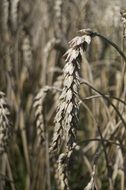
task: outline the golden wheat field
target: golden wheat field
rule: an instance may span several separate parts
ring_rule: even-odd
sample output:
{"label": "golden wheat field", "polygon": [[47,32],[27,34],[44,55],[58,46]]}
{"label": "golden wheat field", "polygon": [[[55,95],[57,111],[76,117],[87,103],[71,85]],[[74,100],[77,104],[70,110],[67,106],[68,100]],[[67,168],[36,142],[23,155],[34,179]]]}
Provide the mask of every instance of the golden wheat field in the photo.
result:
{"label": "golden wheat field", "polygon": [[126,190],[126,0],[1,0],[0,3],[0,190]]}

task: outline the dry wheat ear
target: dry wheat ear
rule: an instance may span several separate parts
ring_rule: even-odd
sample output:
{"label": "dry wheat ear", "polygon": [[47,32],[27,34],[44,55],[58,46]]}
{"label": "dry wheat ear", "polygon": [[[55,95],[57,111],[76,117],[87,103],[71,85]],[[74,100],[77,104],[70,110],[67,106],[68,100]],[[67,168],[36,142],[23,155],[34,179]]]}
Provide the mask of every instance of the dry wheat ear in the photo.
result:
{"label": "dry wheat ear", "polygon": [[69,175],[68,177],[69,170],[69,166],[71,159],[73,151],[78,148],[76,141],[76,135],[78,123],[79,117],[78,119],[79,107],[79,99],[78,99],[80,83],[79,79],[80,75],[80,71],[83,53],[84,52],[91,41],[91,36],[87,34],[82,35],[84,36],[78,36],[71,40],[69,43],[70,48],[69,49],[64,55],[66,64],[63,71],[64,79],[62,92],[59,98],[59,103],[57,107],[57,110],[56,115],[54,121],[55,125],[53,139],[50,149],[51,154],[52,153],[56,153],[53,155],[57,155],[58,159],[56,170],[56,175],[57,183],[59,187],[59,189],[64,190],[68,190],[70,189],[69,182]]}

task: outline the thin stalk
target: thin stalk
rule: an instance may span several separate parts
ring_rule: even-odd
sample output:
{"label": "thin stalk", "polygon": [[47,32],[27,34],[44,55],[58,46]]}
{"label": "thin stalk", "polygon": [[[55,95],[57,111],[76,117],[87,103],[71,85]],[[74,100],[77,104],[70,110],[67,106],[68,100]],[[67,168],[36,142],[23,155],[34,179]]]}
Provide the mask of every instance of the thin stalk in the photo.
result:
{"label": "thin stalk", "polygon": [[[29,155],[28,144],[26,135],[26,131],[22,129],[24,129],[25,128],[24,123],[24,117],[22,109],[19,114],[20,114],[20,125],[19,126],[21,130],[21,135],[23,146],[24,155],[27,169],[28,174],[27,172],[27,182],[26,180],[27,184],[27,185],[25,186],[30,187],[30,179],[31,175],[30,160]],[[28,183],[29,181],[29,185]],[[28,187],[27,189],[29,189]]]}
{"label": "thin stalk", "polygon": [[[120,102],[126,106],[126,104],[125,100],[123,100],[117,97],[108,95],[104,95],[107,97],[111,99],[114,99]],[[98,98],[102,97],[102,96],[98,94],[99,95],[93,95],[83,98],[83,100],[90,100],[94,98]]]}
{"label": "thin stalk", "polygon": [[12,181],[11,186],[12,190],[16,190],[16,188],[13,182],[14,182],[12,171],[10,165],[9,160],[6,154],[6,159],[5,157],[7,164],[7,168],[9,179]]}
{"label": "thin stalk", "polygon": [[[123,86],[125,85],[124,76],[125,78],[126,66],[126,61],[124,58],[122,61],[123,65],[121,77],[120,84],[119,89],[120,87],[118,96],[120,99],[121,95],[122,91],[123,91]],[[123,24],[123,31],[122,44],[122,50],[124,54],[125,46],[125,24]],[[118,101],[117,108],[119,106],[119,102]]]}
{"label": "thin stalk", "polygon": [[110,187],[111,190],[113,190],[113,186],[111,176],[111,169],[109,164],[108,155],[106,150],[106,146],[104,142],[104,138],[103,138],[101,130],[99,126],[97,126],[98,131],[101,139],[101,144],[102,144],[105,157],[107,169],[108,179]]}
{"label": "thin stalk", "polygon": [[46,145],[46,163],[47,177],[47,184],[48,190],[51,190],[51,184],[50,171],[50,167],[49,154],[49,148],[48,137],[48,133],[46,133],[46,141],[45,139],[46,143],[45,141]]}
{"label": "thin stalk", "polygon": [[[101,139],[99,138],[93,138],[89,139],[86,139],[80,142],[79,144],[88,143],[88,142],[97,141],[101,141]],[[104,139],[103,137],[103,141],[107,144],[113,144],[119,146],[120,146],[120,143],[118,143],[114,141],[109,139]]]}
{"label": "thin stalk", "polygon": [[46,166],[47,180],[47,189],[50,190],[51,190],[51,182],[50,171],[50,167],[49,152],[49,146],[48,137],[47,124],[45,116],[45,110],[43,110],[44,121],[45,131],[45,144],[46,158]]}
{"label": "thin stalk", "polygon": [[126,56],[122,50],[117,46],[119,45],[117,45],[113,42],[102,35],[98,33],[95,32],[94,35],[95,35],[106,41],[108,43],[115,48],[125,61],[126,61]]}
{"label": "thin stalk", "polygon": [[120,47],[117,46],[119,45],[117,45],[109,39],[108,39],[104,36],[96,32],[94,32],[90,29],[83,29],[79,31],[81,34],[85,34],[91,36],[92,38],[98,36],[99,37],[110,45],[113,46],[122,57],[126,62],[126,56],[122,50],[121,51]]}
{"label": "thin stalk", "polygon": [[112,103],[108,97],[96,89],[90,84],[88,82],[81,78],[79,78],[81,82],[81,84],[84,84],[88,86],[92,89],[99,94],[106,100],[107,100],[107,101],[114,109],[115,110],[122,121],[122,123],[124,124],[125,130],[126,128],[126,123],[123,117],[122,116],[122,115],[115,105]]}

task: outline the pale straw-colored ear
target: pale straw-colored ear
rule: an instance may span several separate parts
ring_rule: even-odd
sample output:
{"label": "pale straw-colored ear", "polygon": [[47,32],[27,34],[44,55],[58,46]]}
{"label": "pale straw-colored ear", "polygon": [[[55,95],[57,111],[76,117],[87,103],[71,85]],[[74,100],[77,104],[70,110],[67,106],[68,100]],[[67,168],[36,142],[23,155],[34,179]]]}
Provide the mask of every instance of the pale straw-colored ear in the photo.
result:
{"label": "pale straw-colored ear", "polygon": [[16,31],[18,26],[18,15],[19,17],[18,12],[18,7],[20,0],[11,0],[10,3],[10,14],[11,18],[10,16],[12,27],[13,30]]}
{"label": "pale straw-colored ear", "polygon": [[70,46],[70,49],[66,52],[64,56],[65,58],[66,64],[63,71],[64,75],[63,89],[61,95],[59,99],[59,104],[57,108],[57,111],[56,116],[54,120],[55,124],[55,130],[53,138],[53,140],[51,148],[52,151],[56,149],[58,149],[59,143],[60,143],[65,140],[65,144],[71,149],[76,138],[76,129],[78,117],[78,104],[77,95],[79,92],[79,82],[78,78],[80,74],[80,68],[82,57],[82,52],[85,51],[87,45],[89,45],[91,41],[91,37],[87,35],[82,35],[84,36],[78,36],[74,38],[69,42]]}
{"label": "pale straw-colored ear", "polygon": [[[66,64],[64,67],[63,72],[64,77],[63,80],[63,87],[62,92],[59,98],[59,103],[57,107],[57,110],[56,115],[54,121],[55,124],[54,129],[53,140],[50,148],[50,152],[54,154],[54,158],[57,154],[58,158],[57,167],[56,172],[59,177],[58,178],[58,184],[60,185],[60,189],[63,190],[68,190],[70,189],[69,185],[68,174],[68,166],[72,157],[74,149],[76,149],[77,145],[76,140],[76,135],[78,126],[78,122],[79,118],[78,119],[79,107],[79,98],[78,100],[79,92],[80,82],[79,80],[81,64],[83,53],[84,52],[91,41],[91,37],[87,34],[82,36],[78,36],[72,39],[69,43],[70,48],[68,50],[64,55]],[[59,151],[60,153],[62,151],[62,147],[64,147],[64,152],[59,155]]]}

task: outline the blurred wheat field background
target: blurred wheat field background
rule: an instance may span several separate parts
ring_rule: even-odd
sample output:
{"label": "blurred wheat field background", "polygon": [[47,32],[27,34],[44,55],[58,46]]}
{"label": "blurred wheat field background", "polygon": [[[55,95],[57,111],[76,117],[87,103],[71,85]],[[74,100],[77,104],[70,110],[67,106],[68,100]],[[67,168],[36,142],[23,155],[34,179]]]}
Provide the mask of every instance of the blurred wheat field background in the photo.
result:
{"label": "blurred wheat field background", "polygon": [[125,0],[60,0],[1,0],[0,7],[0,190],[110,190],[126,190],[126,100],[126,4]]}

